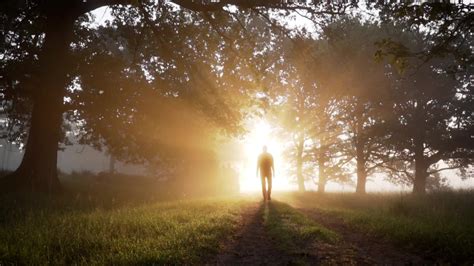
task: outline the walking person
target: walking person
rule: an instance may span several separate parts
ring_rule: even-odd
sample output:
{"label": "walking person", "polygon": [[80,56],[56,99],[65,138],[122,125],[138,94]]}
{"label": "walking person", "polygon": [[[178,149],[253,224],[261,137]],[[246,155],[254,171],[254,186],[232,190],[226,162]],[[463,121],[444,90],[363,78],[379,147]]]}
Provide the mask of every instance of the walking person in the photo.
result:
{"label": "walking person", "polygon": [[271,200],[272,178],[275,174],[273,157],[267,150],[267,146],[263,146],[262,153],[258,156],[257,171],[257,178],[260,173],[262,185],[262,192],[264,201]]}

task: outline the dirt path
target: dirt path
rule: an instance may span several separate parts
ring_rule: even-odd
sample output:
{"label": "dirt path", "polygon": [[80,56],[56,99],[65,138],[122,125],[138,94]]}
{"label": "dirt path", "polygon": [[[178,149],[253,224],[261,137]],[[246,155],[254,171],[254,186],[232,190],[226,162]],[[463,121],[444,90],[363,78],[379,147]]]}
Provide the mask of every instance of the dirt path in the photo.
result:
{"label": "dirt path", "polygon": [[265,230],[263,222],[263,213],[265,206],[263,202],[258,202],[243,212],[241,229],[226,246],[221,254],[219,254],[216,260],[216,265],[288,265],[295,261],[295,257],[280,250],[276,247],[277,244],[275,240],[270,237]]}
{"label": "dirt path", "polygon": [[409,265],[424,265],[433,263],[416,255],[399,249],[383,239],[371,236],[351,228],[340,219],[317,210],[299,209],[320,224],[340,234],[342,240],[335,245],[318,243],[314,246],[321,259],[323,264],[341,264],[339,263],[358,265]]}
{"label": "dirt path", "polygon": [[239,231],[225,245],[224,249],[211,264],[218,265],[292,265],[296,264],[317,265],[404,265],[411,264],[418,265],[433,264],[418,256],[401,250],[393,246],[387,241],[368,235],[363,232],[352,229],[339,218],[329,215],[315,209],[296,208],[315,221],[329,229],[336,232],[341,236],[341,240],[333,244],[315,240],[310,246],[308,250],[294,251],[290,253],[277,248],[278,243],[267,234],[263,221],[263,215],[266,205],[260,201],[251,206],[242,213],[242,219]]}

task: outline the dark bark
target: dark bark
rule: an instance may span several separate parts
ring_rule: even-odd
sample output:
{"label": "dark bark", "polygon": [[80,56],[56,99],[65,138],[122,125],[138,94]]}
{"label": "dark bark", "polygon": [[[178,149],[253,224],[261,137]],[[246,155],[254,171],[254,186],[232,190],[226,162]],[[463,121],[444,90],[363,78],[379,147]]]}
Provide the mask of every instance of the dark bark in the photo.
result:
{"label": "dark bark", "polygon": [[45,27],[45,40],[42,51],[39,57],[39,69],[36,77],[38,86],[32,95],[33,107],[29,132],[24,155],[21,163],[17,170],[2,180],[5,190],[17,190],[38,191],[52,193],[60,190],[61,186],[57,174],[57,154],[59,142],[62,134],[61,130],[63,107],[63,99],[68,80],[67,74],[70,66],[69,57],[69,47],[73,33],[74,17],[64,8],[67,4],[55,4],[46,11],[47,21]]}
{"label": "dark bark", "polygon": [[425,194],[426,190],[426,185],[428,174],[427,172],[428,166],[426,159],[424,156],[423,151],[423,142],[419,139],[415,139],[415,150],[414,148],[415,156],[415,175],[413,187],[413,193],[416,194]]}
{"label": "dark bark", "polygon": [[429,165],[427,159],[424,154],[424,150],[425,128],[426,127],[425,122],[426,120],[425,115],[425,111],[423,107],[426,105],[426,101],[421,101],[420,99],[417,103],[414,115],[414,121],[413,128],[415,129],[413,137],[413,146],[415,166],[415,174],[413,186],[413,194],[425,194],[426,190],[426,183],[428,174],[427,171]]}
{"label": "dark bark", "polygon": [[416,194],[425,194],[426,192],[426,186],[428,174],[427,173],[426,167],[423,166],[423,164],[417,164],[416,162],[415,171],[415,177],[413,189],[413,193]]}

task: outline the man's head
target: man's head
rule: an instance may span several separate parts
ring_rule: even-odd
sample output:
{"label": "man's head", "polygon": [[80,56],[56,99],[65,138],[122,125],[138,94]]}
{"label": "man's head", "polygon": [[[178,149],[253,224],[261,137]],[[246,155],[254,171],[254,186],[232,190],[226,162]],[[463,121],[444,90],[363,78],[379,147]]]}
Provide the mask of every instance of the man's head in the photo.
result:
{"label": "man's head", "polygon": [[262,149],[262,150],[264,153],[267,152],[267,147],[265,144]]}

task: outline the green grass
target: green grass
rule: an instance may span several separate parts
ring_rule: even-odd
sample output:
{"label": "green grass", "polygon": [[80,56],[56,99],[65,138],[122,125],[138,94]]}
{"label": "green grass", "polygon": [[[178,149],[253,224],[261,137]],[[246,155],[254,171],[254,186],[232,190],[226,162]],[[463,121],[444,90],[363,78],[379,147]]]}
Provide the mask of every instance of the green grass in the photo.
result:
{"label": "green grass", "polygon": [[[191,200],[180,194],[178,200],[171,190],[154,180],[142,179],[130,179],[123,177],[102,181],[91,178],[84,181],[72,178],[64,182],[66,189],[64,194],[52,197],[41,195],[0,195],[0,265],[17,264],[102,264],[201,264],[210,261],[219,251],[222,244],[236,232],[242,212],[255,198],[247,200],[238,197]],[[322,226],[294,207],[320,210],[325,213],[342,219],[356,230],[391,240],[399,246],[440,262],[463,263],[474,262],[474,191],[457,191],[434,193],[421,197],[404,194],[370,194],[363,196],[337,193],[322,195],[314,193],[296,193],[279,195],[280,202],[274,201],[264,205],[261,210],[265,228],[278,249],[305,261],[300,255],[310,249],[312,244],[319,241],[337,245],[340,238],[338,234]]]}
{"label": "green grass", "polygon": [[360,196],[352,194],[329,194],[321,196],[314,193],[293,196],[294,204],[306,208],[317,208],[331,215],[338,216],[356,229],[370,232],[371,234],[389,239],[399,246],[411,250],[426,257],[435,259],[439,261],[460,262],[474,261],[474,191],[457,191],[455,192],[439,192],[420,197],[407,194],[369,194],[365,196]]}
{"label": "green grass", "polygon": [[250,202],[242,200],[211,199],[207,200],[191,200],[155,203],[146,202],[129,204],[123,203],[114,205],[110,199],[106,204],[98,204],[99,199],[62,197],[64,198],[45,199],[33,201],[26,199],[20,200],[2,199],[0,207],[0,264],[33,264],[37,265],[54,264],[177,264],[203,263],[218,252],[220,243],[236,229],[241,210]]}
{"label": "green grass", "polygon": [[332,242],[336,242],[339,237],[336,233],[322,226],[287,204],[281,202],[273,201],[268,203],[263,210],[264,224],[269,234],[272,238],[277,240],[277,244],[282,251],[286,251],[290,253],[300,252],[308,247],[308,245],[315,241]]}

